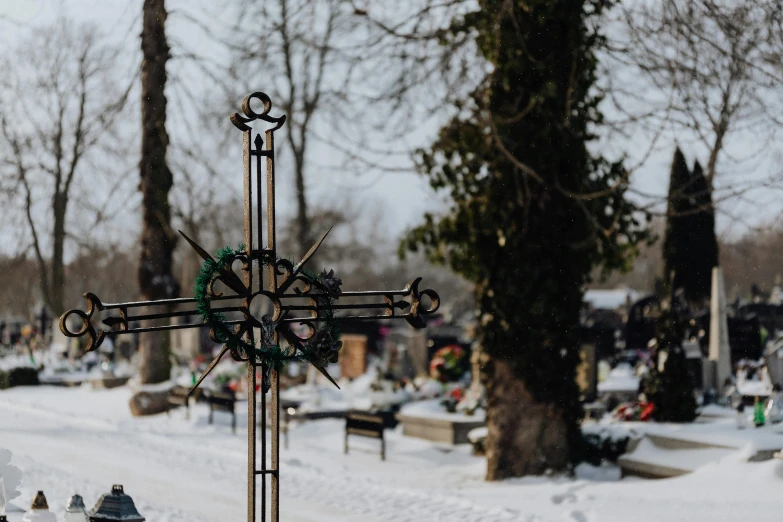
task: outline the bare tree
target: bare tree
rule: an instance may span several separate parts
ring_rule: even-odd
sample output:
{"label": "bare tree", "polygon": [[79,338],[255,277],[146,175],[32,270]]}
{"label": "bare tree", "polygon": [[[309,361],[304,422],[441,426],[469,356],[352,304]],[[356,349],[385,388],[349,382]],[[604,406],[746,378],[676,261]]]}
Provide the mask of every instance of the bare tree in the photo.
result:
{"label": "bare tree", "polygon": [[[178,297],[180,286],[173,274],[172,259],[177,237],[171,227],[171,211],[169,201],[169,193],[173,184],[173,176],[167,164],[167,151],[169,140],[166,130],[166,64],[169,57],[169,50],[165,30],[167,14],[164,0],[145,0],[143,7],[141,46],[143,57],[141,72],[141,108],[142,134],[140,171],[143,213],[140,262],[138,270],[139,287],[142,299],[151,300]],[[140,381],[145,384],[162,382],[170,378],[170,337],[166,334],[147,332],[140,335]],[[146,409],[143,405],[136,409],[131,406],[135,413],[156,413],[163,404],[155,404]]]}
{"label": "bare tree", "polygon": [[[681,142],[691,142],[704,155],[705,171],[715,203],[744,198],[747,193],[760,187],[781,187],[781,172],[774,172],[768,177],[752,179],[727,176],[729,167],[751,159],[758,165],[783,126],[781,88],[783,81],[781,23],[783,19],[783,3],[778,0],[742,0],[738,2],[671,0],[626,3],[616,12],[614,38],[605,62],[607,78],[612,79],[607,89],[616,113],[615,126],[625,132],[646,132],[651,138],[651,150],[668,138]],[[751,141],[756,150],[745,150],[741,157],[731,157],[730,152],[731,139]]]}
{"label": "bare tree", "polygon": [[352,6],[344,0],[277,0],[273,2],[243,2],[229,44],[233,54],[232,77],[238,80],[239,88],[246,90],[260,82],[282,112],[289,116],[284,129],[286,141],[292,155],[296,198],[297,245],[300,255],[308,250],[312,242],[306,180],[314,167],[312,143],[319,124],[317,120],[333,122],[327,115],[336,113],[338,105],[345,103],[355,69],[356,56],[344,42],[350,39],[357,23]]}
{"label": "bare tree", "polygon": [[[172,192],[172,216],[177,222],[179,228],[189,237],[194,239],[208,251],[212,252],[233,243],[235,247],[243,227],[242,204],[241,195],[226,189],[224,181],[219,175],[211,157],[223,157],[217,153],[203,154],[201,148],[194,146],[175,147],[176,154],[172,155],[171,166],[177,180],[177,190]],[[174,257],[180,273],[179,280],[183,288],[192,288],[203,261],[201,257],[185,242],[179,242]]]}
{"label": "bare tree", "polygon": [[7,215],[11,219],[15,211],[23,218],[24,226],[23,250],[32,250],[37,267],[42,299],[56,316],[64,311],[65,268],[66,246],[70,243],[81,244],[85,225],[100,223],[105,215],[107,202],[86,187],[88,169],[92,170],[92,184],[99,185],[98,181],[116,158],[121,144],[117,138],[115,119],[125,106],[129,89],[120,89],[115,82],[118,51],[106,44],[95,28],[85,27],[74,30],[69,20],[61,19],[52,26],[32,31],[13,51],[5,53],[0,92],[0,148],[4,156],[0,163],[0,179],[12,196]]}

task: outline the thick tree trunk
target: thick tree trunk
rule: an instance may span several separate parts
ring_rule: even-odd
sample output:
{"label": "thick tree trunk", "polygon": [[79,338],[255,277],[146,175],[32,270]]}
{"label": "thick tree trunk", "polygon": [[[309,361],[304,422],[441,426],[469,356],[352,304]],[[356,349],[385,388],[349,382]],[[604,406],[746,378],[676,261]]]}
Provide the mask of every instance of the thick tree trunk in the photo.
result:
{"label": "thick tree trunk", "polygon": [[307,208],[304,179],[304,173],[299,169],[297,169],[296,181],[297,199],[297,239],[299,250],[299,255],[302,256],[308,251],[311,246],[309,224],[309,219],[307,213]]}
{"label": "thick tree trunk", "polygon": [[[165,95],[166,65],[169,53],[165,32],[166,13],[164,0],[145,0],[143,8],[143,28],[141,38],[143,57],[141,76],[142,92],[142,155],[140,163],[141,190],[143,197],[143,226],[141,240],[141,255],[138,276],[141,299],[150,300],[178,297],[179,285],[172,273],[172,255],[175,245],[175,238],[170,225],[170,209],[168,197],[173,181],[171,172],[166,164],[168,137],[165,126],[166,120],[166,99]],[[169,350],[170,339],[168,333],[141,333],[139,347],[141,359],[140,379],[143,384],[160,382],[169,378],[170,373]]]}
{"label": "thick tree trunk", "polygon": [[[312,247],[310,223],[307,206],[305,175],[304,145],[301,150],[295,154],[295,186],[297,197],[297,240],[299,251],[299,257],[303,256]],[[317,266],[314,260],[311,260],[310,267]],[[292,128],[289,132],[293,132]],[[292,145],[294,140],[291,140]]]}
{"label": "thick tree trunk", "polygon": [[65,311],[63,306],[65,281],[64,266],[65,218],[67,202],[67,195],[60,193],[54,195],[53,204],[53,250],[51,272],[51,284],[49,300],[48,304],[54,315],[59,317]]}
{"label": "thick tree trunk", "polygon": [[527,475],[542,475],[554,470],[566,469],[570,463],[567,429],[562,413],[555,405],[536,402],[521,379],[514,375],[508,362],[483,355],[482,371],[487,391],[488,433],[485,446],[487,459],[487,480],[496,480]]}

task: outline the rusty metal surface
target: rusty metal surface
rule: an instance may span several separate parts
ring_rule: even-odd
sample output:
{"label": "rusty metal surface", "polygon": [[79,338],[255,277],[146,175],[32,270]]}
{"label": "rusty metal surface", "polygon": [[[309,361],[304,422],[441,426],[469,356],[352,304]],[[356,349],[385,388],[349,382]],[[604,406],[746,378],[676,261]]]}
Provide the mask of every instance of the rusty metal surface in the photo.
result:
{"label": "rusty metal surface", "polygon": [[[273,117],[269,115],[272,105],[267,94],[255,92],[242,102],[242,114],[236,113],[229,118],[243,134],[244,235],[245,252],[236,257],[242,262],[242,277],[227,266],[216,278],[234,293],[227,296],[210,289],[211,300],[219,305],[211,309],[227,315],[227,322],[252,345],[255,328],[261,331],[261,343],[278,344],[280,336],[287,342],[290,350],[300,350],[317,331],[316,324],[329,313],[336,312],[339,318],[404,320],[417,329],[425,327],[424,317],[437,311],[440,301],[438,294],[432,289],[419,289],[421,278],[413,279],[400,290],[340,291],[340,298],[353,301],[345,304],[326,303],[318,295],[312,274],[304,270],[305,265],[328,235],[327,230],[297,265],[277,257],[275,211],[275,162],[274,133],[284,125],[287,116]],[[268,412],[266,393],[261,394],[261,403],[257,406],[256,390],[257,360],[224,348],[202,375],[202,380],[227,352],[235,359],[248,361],[247,397],[248,415],[247,512],[248,522],[255,522],[258,510],[262,521],[266,521],[267,503],[267,476],[271,486],[269,505],[272,522],[279,522],[280,463],[279,458],[279,375],[262,364],[262,390],[271,392]],[[95,294],[85,293],[86,310],[72,309],[60,317],[60,330],[68,337],[87,337],[87,351],[96,350],[107,337],[143,332],[206,327],[202,323],[169,324],[171,317],[198,316],[194,298],[185,298],[103,304]],[[258,318],[250,312],[255,298],[266,299],[272,313]],[[257,469],[257,407],[261,418],[261,467]],[[266,264],[266,278],[259,272],[257,285],[253,285],[253,267],[262,265],[264,260],[274,260]],[[266,415],[271,421],[271,462],[267,462]],[[258,120],[274,125],[264,131],[264,138],[249,125]],[[212,257],[193,240],[182,234],[194,250],[205,260]],[[263,186],[266,190],[266,243],[263,236]],[[290,327],[296,324],[308,326],[306,334],[297,333]],[[257,506],[257,476],[261,481],[259,510]],[[259,101],[264,109],[259,113],[251,106]],[[253,198],[253,166],[254,162],[256,199]],[[334,382],[323,367],[316,366],[330,381]],[[139,307],[148,307],[145,313],[133,313]],[[254,216],[257,228],[255,239],[253,232]],[[100,321],[108,329],[95,325]]]}

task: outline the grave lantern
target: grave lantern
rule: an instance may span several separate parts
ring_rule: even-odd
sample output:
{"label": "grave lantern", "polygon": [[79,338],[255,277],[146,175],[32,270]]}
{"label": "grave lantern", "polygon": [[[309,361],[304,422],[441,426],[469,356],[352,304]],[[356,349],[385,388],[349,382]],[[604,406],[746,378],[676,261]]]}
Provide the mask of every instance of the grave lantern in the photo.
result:
{"label": "grave lantern", "polygon": [[38,491],[31,505],[30,510],[26,513],[22,519],[22,522],[56,522],[56,516],[49,509],[47,501],[43,491]]}
{"label": "grave lantern", "polygon": [[123,485],[113,485],[110,493],[102,495],[95,507],[89,515],[89,522],[107,522],[121,520],[125,522],[145,522],[145,518],[140,515],[136,509],[133,501],[131,497],[123,492]]}
{"label": "grave lantern", "polygon": [[88,522],[85,506],[83,499],[80,495],[76,494],[71,496],[67,504],[64,522]]}

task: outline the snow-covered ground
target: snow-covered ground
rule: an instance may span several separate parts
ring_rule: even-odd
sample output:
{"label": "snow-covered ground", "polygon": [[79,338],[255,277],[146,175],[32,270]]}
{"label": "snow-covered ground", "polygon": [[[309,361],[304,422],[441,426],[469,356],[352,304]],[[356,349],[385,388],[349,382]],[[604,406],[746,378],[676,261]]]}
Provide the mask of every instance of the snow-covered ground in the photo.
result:
{"label": "snow-covered ground", "polygon": [[[783,511],[783,460],[747,464],[739,452],[685,477],[663,480],[617,479],[613,469],[581,467],[578,478],[532,478],[493,483],[484,483],[485,460],[471,455],[468,446],[448,447],[400,436],[399,430],[388,434],[386,463],[380,461],[375,440],[352,437],[350,455],[342,455],[343,423],[324,419],[291,428],[289,450],[281,449],[281,494],[282,520],[288,521],[534,521],[621,522],[642,521],[778,521]],[[131,418],[127,404],[131,392],[126,388],[96,391],[86,388],[67,389],[42,386],[0,391],[0,446],[13,451],[12,463],[23,470],[22,495],[13,502],[25,508],[39,488],[45,491],[51,508],[61,516],[67,496],[79,492],[90,506],[115,483],[122,483],[148,522],[245,521],[245,437],[241,428],[232,436],[227,416],[216,413],[216,425],[208,426],[206,407],[197,405],[189,422],[182,411],[146,419]]]}

